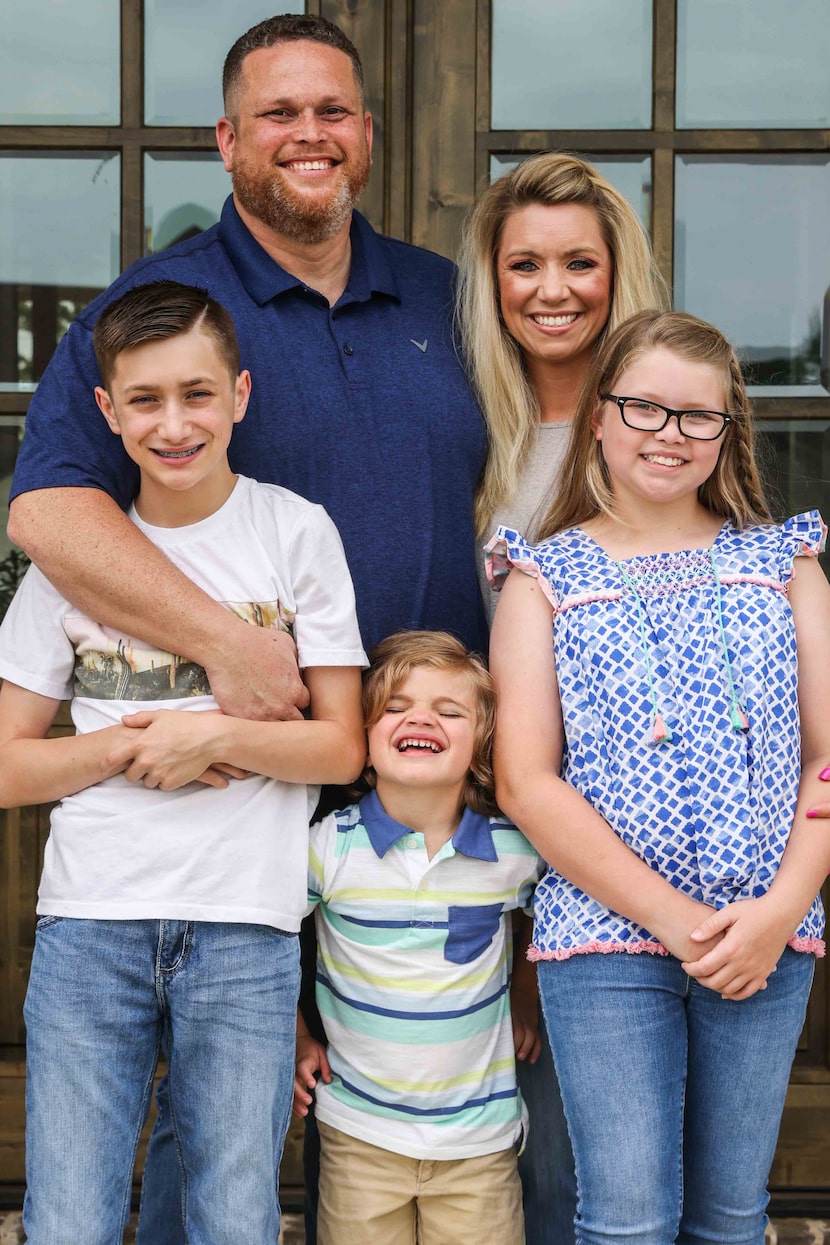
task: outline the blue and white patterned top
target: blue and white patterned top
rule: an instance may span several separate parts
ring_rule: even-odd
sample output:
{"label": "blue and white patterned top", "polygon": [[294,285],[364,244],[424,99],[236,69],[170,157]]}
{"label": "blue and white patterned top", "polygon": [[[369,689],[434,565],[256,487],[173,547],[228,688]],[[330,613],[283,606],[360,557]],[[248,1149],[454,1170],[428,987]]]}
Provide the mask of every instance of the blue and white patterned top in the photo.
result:
{"label": "blue and white patterned top", "polygon": [[[739,531],[726,522],[711,549],[635,557],[617,565],[580,527],[567,530],[533,548],[513,530],[501,527],[488,546],[492,581],[502,580],[511,566],[538,578],[554,609],[553,637],[566,743],[561,776],[590,802],[632,850],[681,891],[715,907],[766,893],[780,863],[794,814],[800,774],[800,737],[795,630],[786,592],[795,557],[820,553],[826,530],[817,511],[776,524]],[[579,951],[666,951],[648,930],[611,911],[550,868],[536,890],[533,958],[564,959]],[[823,909],[818,897],[789,945],[822,955]],[[672,739],[654,744],[653,709],[658,708]],[[736,729],[730,718],[736,697],[748,717],[748,730]]]}

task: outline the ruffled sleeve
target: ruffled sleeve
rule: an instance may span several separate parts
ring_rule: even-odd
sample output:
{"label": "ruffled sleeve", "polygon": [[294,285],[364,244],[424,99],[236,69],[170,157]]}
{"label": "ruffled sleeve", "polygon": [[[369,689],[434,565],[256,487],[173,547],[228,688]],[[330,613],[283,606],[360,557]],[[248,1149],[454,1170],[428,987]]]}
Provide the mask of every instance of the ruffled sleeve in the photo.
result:
{"label": "ruffled sleeve", "polygon": [[827,529],[817,509],[788,519],[780,525],[780,567],[782,581],[786,583],[795,573],[793,565],[794,559],[801,556],[816,557],[824,551]]}
{"label": "ruffled sleeve", "polygon": [[538,555],[538,550],[513,529],[501,526],[484,548],[485,565],[488,581],[494,591],[500,591],[510,570],[514,568],[538,580],[543,592],[556,611],[559,604],[556,594],[544,573],[543,567]]}

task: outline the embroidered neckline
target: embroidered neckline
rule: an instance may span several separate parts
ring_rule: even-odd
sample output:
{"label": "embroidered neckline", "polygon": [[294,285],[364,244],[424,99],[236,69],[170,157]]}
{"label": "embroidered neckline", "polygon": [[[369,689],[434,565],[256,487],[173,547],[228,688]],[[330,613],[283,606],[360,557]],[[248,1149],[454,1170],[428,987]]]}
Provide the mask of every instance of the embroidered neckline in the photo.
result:
{"label": "embroidered neckline", "polygon": [[[714,582],[716,610],[720,643],[723,655],[730,694],[730,725],[734,731],[746,731],[749,727],[748,717],[737,696],[729,653],[723,617],[721,580],[713,550],[693,551],[669,555],[652,555],[636,561],[645,563],[639,573],[643,578],[654,574],[658,563],[660,571],[692,570],[696,577],[693,582]],[[637,611],[638,628],[644,660],[652,710],[650,743],[655,744],[673,743],[674,737],[668,726],[658,704],[646,624],[642,593],[649,596],[661,595],[679,588],[679,584],[656,585],[654,592],[651,584],[638,586],[629,568],[630,562],[619,562],[614,563],[624,584],[633,595]],[[689,581],[684,579],[682,587],[689,587]]]}

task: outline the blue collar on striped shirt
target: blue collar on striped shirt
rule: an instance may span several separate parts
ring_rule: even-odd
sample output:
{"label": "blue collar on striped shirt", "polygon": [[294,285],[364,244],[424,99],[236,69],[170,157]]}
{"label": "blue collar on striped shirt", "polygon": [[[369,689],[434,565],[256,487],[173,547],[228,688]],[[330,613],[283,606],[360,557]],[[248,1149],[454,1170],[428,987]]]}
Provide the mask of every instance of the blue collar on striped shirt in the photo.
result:
{"label": "blue collar on striped shirt", "polygon": [[[392,819],[385,811],[375,791],[371,791],[359,801],[361,819],[373,848],[380,859],[384,857],[390,847],[406,834],[412,833],[412,829]],[[484,861],[496,862],[498,857],[493,841],[492,832],[489,818],[465,808],[459,825],[452,838],[453,848],[466,856]]]}

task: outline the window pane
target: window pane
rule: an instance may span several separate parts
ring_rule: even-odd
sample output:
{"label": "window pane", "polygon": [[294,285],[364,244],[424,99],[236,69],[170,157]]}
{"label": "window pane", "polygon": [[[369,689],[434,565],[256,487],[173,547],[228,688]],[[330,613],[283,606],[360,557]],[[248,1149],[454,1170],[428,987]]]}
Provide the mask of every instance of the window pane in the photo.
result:
{"label": "window pane", "polygon": [[[4,515],[7,512],[9,493],[16,456],[22,432],[23,417],[0,417],[0,509]],[[8,558],[12,546],[7,538],[5,522],[0,525],[0,619],[4,611],[5,600],[13,586],[12,576],[13,568],[11,560],[4,565],[4,560]]]}
{"label": "window pane", "polygon": [[29,153],[0,153],[0,390],[30,390],[39,379],[58,342],[72,320],[119,272],[119,231],[120,157],[109,152]]}
{"label": "window pane", "polygon": [[830,281],[830,156],[804,155],[713,156],[681,156],[676,161],[675,305],[718,324],[739,350],[760,392],[802,395],[825,393],[819,384],[821,311],[825,291]]}
{"label": "window pane", "polygon": [[[233,5],[224,0],[202,0],[195,6],[192,0],[145,0],[145,124],[166,126],[212,126],[223,113],[221,83],[224,60],[234,41],[253,25],[274,15],[274,5],[266,0],[236,0]],[[280,12],[304,13],[304,0],[281,1]]]}
{"label": "window pane", "polygon": [[[759,426],[760,457],[765,481],[768,485],[774,512],[786,516],[818,508],[825,518],[830,512],[830,421],[762,421]],[[820,558],[826,573],[830,573],[830,550]]]}
{"label": "window pane", "polygon": [[223,203],[231,188],[230,176],[226,173],[218,153],[157,153],[145,153],[144,170],[145,204],[144,226],[145,232],[145,254],[163,250],[177,242],[196,235],[217,222]]}
{"label": "window pane", "polygon": [[0,124],[118,124],[120,120],[120,6],[112,0],[77,0],[47,3],[42,0],[3,0],[0,48]]}
{"label": "window pane", "polygon": [[677,128],[732,128],[751,127],[794,128],[830,126],[830,17],[825,0],[728,0],[679,0],[677,26]]}
{"label": "window pane", "polygon": [[651,127],[652,0],[530,0],[492,0],[492,129],[612,129]]}
{"label": "window pane", "polygon": [[[589,154],[582,156],[622,194],[637,212],[646,230],[650,230],[652,185],[651,180],[651,156],[617,155],[610,157]],[[490,178],[491,182],[517,166],[522,161],[514,155],[490,154]]]}

